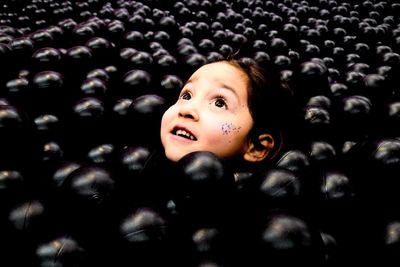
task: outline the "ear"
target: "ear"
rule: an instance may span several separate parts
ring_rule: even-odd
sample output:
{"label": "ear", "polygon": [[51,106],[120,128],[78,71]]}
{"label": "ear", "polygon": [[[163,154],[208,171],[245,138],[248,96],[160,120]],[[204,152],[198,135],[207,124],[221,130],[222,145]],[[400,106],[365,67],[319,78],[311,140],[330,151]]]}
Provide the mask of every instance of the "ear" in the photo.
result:
{"label": "ear", "polygon": [[258,137],[260,138],[259,139],[260,145],[256,146],[254,144],[251,140],[247,149],[247,150],[243,156],[246,161],[251,162],[256,162],[264,160],[273,148],[275,144],[274,142],[274,138],[269,134],[263,134]]}

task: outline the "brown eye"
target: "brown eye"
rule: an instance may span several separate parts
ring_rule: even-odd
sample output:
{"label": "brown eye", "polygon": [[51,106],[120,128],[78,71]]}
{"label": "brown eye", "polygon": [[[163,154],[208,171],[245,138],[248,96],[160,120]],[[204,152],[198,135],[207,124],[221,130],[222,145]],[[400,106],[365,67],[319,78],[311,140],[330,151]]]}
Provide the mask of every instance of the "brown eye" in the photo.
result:
{"label": "brown eye", "polygon": [[220,98],[215,101],[215,106],[219,107],[220,108],[226,107],[226,103],[224,99]]}
{"label": "brown eye", "polygon": [[182,93],[181,98],[185,100],[190,100],[191,99],[191,95],[187,92],[183,92],[185,93]]}

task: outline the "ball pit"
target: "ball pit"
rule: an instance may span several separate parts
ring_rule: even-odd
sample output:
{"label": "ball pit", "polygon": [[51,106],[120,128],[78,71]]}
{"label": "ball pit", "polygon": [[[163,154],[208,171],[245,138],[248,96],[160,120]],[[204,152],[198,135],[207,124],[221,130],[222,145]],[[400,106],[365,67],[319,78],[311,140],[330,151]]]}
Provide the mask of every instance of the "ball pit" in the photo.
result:
{"label": "ball pit", "polygon": [[[189,0],[173,1],[151,0],[76,0],[2,0],[0,7],[0,264],[7,266],[239,266],[297,265],[334,266],[370,264],[386,265],[397,259],[400,247],[400,214],[398,210],[400,163],[400,4],[395,1],[303,0],[264,1],[258,0]],[[290,141],[267,171],[262,173],[236,173],[226,166],[224,161],[207,152],[190,153],[175,165],[169,165],[152,152],[159,144],[159,126],[162,113],[175,99],[188,76],[201,65],[229,56],[239,50],[244,58],[251,58],[261,64],[271,63],[279,70],[281,85],[293,91],[295,115],[290,130]]]}

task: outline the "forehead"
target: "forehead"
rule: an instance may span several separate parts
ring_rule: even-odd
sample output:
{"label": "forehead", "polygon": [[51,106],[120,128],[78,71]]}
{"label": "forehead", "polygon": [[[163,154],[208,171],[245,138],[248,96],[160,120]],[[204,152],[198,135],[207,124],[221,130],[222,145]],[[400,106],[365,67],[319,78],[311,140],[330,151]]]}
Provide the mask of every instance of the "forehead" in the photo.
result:
{"label": "forehead", "polygon": [[194,72],[189,81],[194,80],[201,78],[206,78],[211,80],[224,82],[228,83],[230,81],[238,82],[240,81],[246,84],[248,83],[248,78],[245,72],[239,67],[224,61],[219,62],[211,63],[205,65],[201,67],[195,72]]}

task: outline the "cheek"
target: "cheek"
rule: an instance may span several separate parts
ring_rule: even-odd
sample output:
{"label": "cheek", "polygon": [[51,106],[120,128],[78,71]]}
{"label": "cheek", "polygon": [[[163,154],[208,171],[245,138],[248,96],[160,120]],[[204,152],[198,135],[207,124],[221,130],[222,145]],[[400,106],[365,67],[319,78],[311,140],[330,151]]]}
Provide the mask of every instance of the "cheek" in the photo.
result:
{"label": "cheek", "polygon": [[161,133],[165,132],[166,130],[166,128],[168,124],[172,119],[173,115],[173,109],[172,107],[168,109],[167,109],[163,115],[161,121]]}
{"label": "cheek", "polygon": [[227,122],[222,122],[220,126],[220,131],[222,135],[235,135],[240,134],[241,130],[241,126],[238,126],[233,123]]}
{"label": "cheek", "polygon": [[246,139],[253,125],[253,121],[251,116],[242,117],[237,119],[231,120],[220,121],[219,126],[218,132],[222,139],[224,137],[224,141],[229,143],[234,142],[242,142],[242,140]]}
{"label": "cheek", "polygon": [[210,120],[204,128],[204,132],[207,133],[209,141],[215,147],[226,146],[237,142],[237,139],[240,138],[242,131],[241,127],[234,123],[229,121],[224,120],[224,121],[218,120],[220,121],[214,121],[213,124]]}

